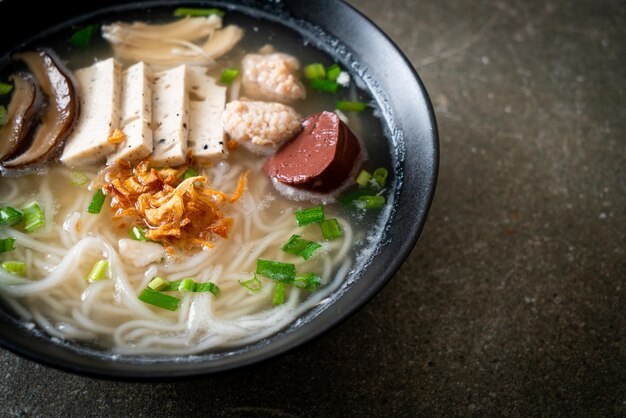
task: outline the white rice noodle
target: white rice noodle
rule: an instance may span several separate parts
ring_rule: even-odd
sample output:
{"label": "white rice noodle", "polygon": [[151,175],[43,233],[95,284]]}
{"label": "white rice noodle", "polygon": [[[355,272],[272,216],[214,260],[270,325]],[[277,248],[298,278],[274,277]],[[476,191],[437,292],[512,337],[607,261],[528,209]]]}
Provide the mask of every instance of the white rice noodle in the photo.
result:
{"label": "white rice noodle", "polygon": [[[16,239],[17,249],[0,257],[0,261],[12,259],[26,262],[27,278],[18,277],[0,268],[0,294],[12,309],[26,321],[32,321],[49,335],[62,339],[84,340],[96,342],[117,352],[130,355],[151,354],[183,355],[253,343],[282,329],[303,313],[325,300],[343,281],[351,264],[350,250],[354,237],[349,223],[338,217],[344,235],[342,239],[327,242],[306,262],[299,257],[289,255],[279,249],[294,233],[308,239],[319,240],[319,230],[314,226],[298,228],[295,223],[293,203],[276,197],[267,177],[250,175],[244,196],[236,203],[224,208],[225,214],[235,221],[229,239],[218,239],[213,249],[186,256],[180,255],[142,267],[122,263],[117,241],[126,234],[114,228],[107,210],[98,215],[88,214],[85,210],[93,193],[82,187],[61,185],[67,196],[58,193],[51,182],[20,178],[0,182],[4,203],[20,206],[21,190],[37,189],[26,194],[31,198],[35,193],[42,206],[56,208],[47,230],[26,234],[8,227],[0,231],[0,238],[10,236]],[[287,286],[285,304],[272,306],[275,281],[260,277],[263,287],[259,293],[253,295],[239,283],[252,278],[258,257],[295,263],[298,274],[314,272],[320,275],[324,285],[313,293],[291,286]],[[178,311],[172,312],[147,305],[136,297],[156,275],[172,280],[192,277],[198,282],[211,281],[220,286],[221,294],[217,297],[207,293],[173,294],[181,299]],[[234,191],[242,170],[258,171],[263,161],[239,155],[232,161],[203,169],[215,187],[227,193]],[[85,279],[96,261],[108,259],[107,279],[89,284]],[[69,178],[68,173],[57,173],[66,168],[54,168],[55,178]],[[337,217],[332,211],[326,215]]]}

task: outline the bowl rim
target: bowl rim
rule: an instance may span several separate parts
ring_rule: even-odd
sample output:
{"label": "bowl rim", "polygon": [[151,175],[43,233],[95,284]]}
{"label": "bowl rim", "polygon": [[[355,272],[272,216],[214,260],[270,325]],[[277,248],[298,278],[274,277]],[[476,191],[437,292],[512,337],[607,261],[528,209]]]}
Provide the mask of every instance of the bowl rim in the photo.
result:
{"label": "bowl rim", "polygon": [[[409,165],[404,181],[417,181],[421,187],[417,202],[404,185],[398,188],[397,210],[388,221],[404,222],[418,219],[415,223],[400,229],[391,224],[389,232],[403,233],[401,242],[384,244],[388,255],[378,260],[382,265],[372,266],[381,274],[374,280],[357,280],[348,291],[309,322],[287,335],[283,330],[269,338],[273,343],[259,346],[255,344],[240,349],[235,356],[220,358],[226,362],[208,364],[204,362],[158,363],[122,363],[125,367],[110,367],[110,361],[99,359],[102,364],[94,366],[94,358],[76,355],[76,350],[67,348],[53,342],[50,338],[38,337],[26,331],[11,333],[0,326],[0,346],[24,357],[58,369],[92,377],[128,381],[157,381],[190,378],[225,372],[265,361],[302,346],[330,331],[357,312],[387,284],[410,254],[424,226],[435,191],[439,166],[439,142],[435,113],[423,83],[411,63],[390,38],[370,19],[351,5],[339,0],[311,0],[301,7],[296,1],[287,0],[282,3],[297,22],[303,22],[321,28],[344,43],[371,77],[371,82],[383,84],[377,95],[371,84],[366,83],[373,98],[378,100],[382,91],[392,92],[387,88],[388,77],[376,64],[376,54],[368,55],[367,48],[384,51],[386,63],[391,63],[400,77],[404,96],[389,97],[389,107],[383,110],[384,123],[396,125],[391,130],[393,136],[411,132],[419,141],[403,138],[404,144],[409,148],[400,171],[419,158],[411,152],[418,152],[427,157],[427,166],[418,168]],[[171,6],[194,3],[226,8],[248,14],[256,10],[259,16],[295,29],[284,21],[285,16],[275,15],[263,1],[245,1],[238,3],[218,1],[200,2],[156,0],[136,1],[129,3],[114,0],[106,2],[110,7],[95,7],[93,11],[68,19],[48,31],[53,32],[72,23],[122,8],[127,10],[142,7]],[[417,120],[406,118],[397,123],[409,110],[415,112]],[[48,342],[47,347],[32,348],[35,340]],[[418,204],[413,208],[403,207],[401,202]],[[333,13],[319,13],[328,9],[333,7]],[[380,258],[382,251],[373,257]]]}

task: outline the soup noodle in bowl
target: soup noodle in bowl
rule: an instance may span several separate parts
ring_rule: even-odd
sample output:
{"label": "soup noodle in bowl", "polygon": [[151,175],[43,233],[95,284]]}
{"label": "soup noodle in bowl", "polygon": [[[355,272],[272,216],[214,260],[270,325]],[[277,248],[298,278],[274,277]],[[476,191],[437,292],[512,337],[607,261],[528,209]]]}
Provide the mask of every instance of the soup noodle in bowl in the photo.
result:
{"label": "soup noodle in bowl", "polygon": [[[367,91],[375,103],[375,110],[385,135],[369,154],[387,153],[386,159],[390,162],[390,177],[393,181],[378,225],[357,252],[355,261],[336,290],[321,300],[278,332],[243,347],[230,347],[199,354],[179,356],[140,356],[122,355],[51,337],[20,320],[5,303],[0,311],[0,344],[9,350],[48,365],[82,374],[115,379],[140,380],[186,377],[221,372],[251,364],[279,355],[316,337],[340,323],[371,299],[394,274],[411,251],[423,227],[434,192],[438,168],[438,140],[434,114],[425,89],[412,66],[398,49],[371,21],[343,2],[327,0],[270,2],[256,1],[198,3],[198,7],[217,7],[242,13],[295,31],[304,41],[329,55],[344,68],[349,70],[360,89]],[[58,25],[34,38],[44,27],[19,27],[8,35],[0,49],[0,56],[7,60],[10,52],[21,49],[49,34],[82,22],[96,20],[100,16],[163,6],[175,7],[176,2],[149,2],[127,3],[111,1],[98,1],[73,7],[72,14],[76,17],[64,22],[47,22],[48,26]],[[24,13],[24,3],[8,0],[0,4],[1,15],[8,16]]]}

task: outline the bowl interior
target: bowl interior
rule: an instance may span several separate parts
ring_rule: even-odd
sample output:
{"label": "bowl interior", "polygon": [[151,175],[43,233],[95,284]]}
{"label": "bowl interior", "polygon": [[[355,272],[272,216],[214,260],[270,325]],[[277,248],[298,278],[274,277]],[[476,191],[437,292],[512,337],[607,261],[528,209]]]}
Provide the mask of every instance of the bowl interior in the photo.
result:
{"label": "bowl interior", "polygon": [[[362,254],[339,290],[279,333],[250,346],[213,353],[181,357],[130,357],[108,354],[69,342],[63,342],[26,327],[4,309],[0,310],[0,344],[17,353],[49,365],[83,374],[120,379],[145,379],[183,377],[223,371],[264,360],[289,350],[325,332],[353,313],[375,294],[393,275],[411,251],[424,224],[435,187],[438,165],[438,141],[434,115],[424,87],[409,62],[388,38],[366,18],[344,3],[330,0],[314,0],[305,2],[295,1],[277,2],[253,1],[237,2],[195,2],[199,4],[235,10],[260,19],[270,20],[298,32],[305,40],[331,56],[358,77],[378,105],[390,155],[396,185],[381,236],[374,253]],[[9,52],[30,43],[35,33],[37,40],[64,27],[105,14],[125,10],[133,11],[165,5],[172,6],[178,2],[160,1],[127,3],[114,0],[81,3],[70,11],[65,22],[48,21],[49,28],[23,25],[8,35],[0,48],[0,57],[6,61]],[[9,16],[25,13],[26,3],[9,0],[0,4],[0,15]],[[44,14],[52,5],[46,4],[40,12]]]}

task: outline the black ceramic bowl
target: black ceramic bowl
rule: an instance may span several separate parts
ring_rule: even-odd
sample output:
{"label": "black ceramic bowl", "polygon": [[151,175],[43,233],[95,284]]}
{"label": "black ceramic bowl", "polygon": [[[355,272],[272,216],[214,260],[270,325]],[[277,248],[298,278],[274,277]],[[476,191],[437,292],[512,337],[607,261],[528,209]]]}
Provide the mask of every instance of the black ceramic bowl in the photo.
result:
{"label": "black ceramic bowl", "polygon": [[[50,337],[29,330],[7,312],[0,309],[0,344],[13,352],[48,365],[78,373],[107,378],[131,380],[166,379],[216,373],[248,365],[279,355],[316,337],[340,323],[371,299],[394,274],[411,251],[423,227],[434,192],[438,168],[438,140],[434,114],[424,87],[410,63],[392,42],[369,20],[347,4],[335,0],[281,1],[270,2],[260,0],[237,2],[207,2],[211,6],[220,7],[271,20],[291,28],[360,77],[379,107],[390,150],[394,177],[399,184],[390,200],[394,202],[377,253],[351,273],[350,279],[330,301],[310,311],[283,331],[253,345],[222,353],[191,356],[182,359],[114,357],[75,345],[53,341]],[[34,37],[45,37],[48,29],[59,25],[68,26],[96,16],[108,8],[141,9],[165,4],[173,6],[175,1],[129,3],[119,0],[75,2],[64,10],[64,21],[54,19],[58,14],[58,2],[44,2],[36,6],[38,16],[46,16],[45,23],[13,26],[10,31],[4,31],[0,47],[0,56],[4,56]],[[32,3],[15,0],[0,1],[0,16],[32,16]],[[183,2],[184,5],[206,3],[201,2]]]}

